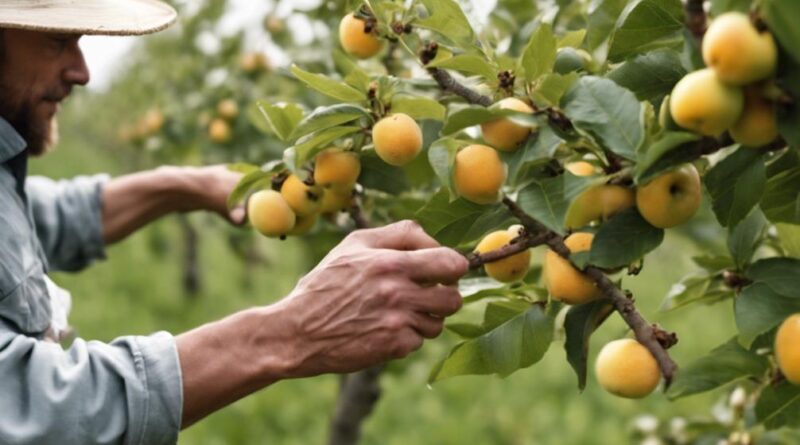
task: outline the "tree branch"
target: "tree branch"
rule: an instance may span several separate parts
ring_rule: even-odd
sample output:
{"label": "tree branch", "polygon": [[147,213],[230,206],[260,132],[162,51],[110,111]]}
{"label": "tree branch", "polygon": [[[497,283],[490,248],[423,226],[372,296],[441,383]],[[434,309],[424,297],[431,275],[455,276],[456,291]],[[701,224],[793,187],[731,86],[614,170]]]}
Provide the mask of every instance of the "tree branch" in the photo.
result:
{"label": "tree branch", "polygon": [[704,0],[687,0],[685,7],[686,19],[686,25],[694,37],[700,42],[701,42],[706,29],[707,18],[703,6]]}
{"label": "tree branch", "polygon": [[[461,84],[457,81],[445,70],[438,68],[430,67],[426,69],[442,90],[451,92],[463,98],[468,102],[472,104],[477,104],[486,107],[490,106],[493,102],[492,98],[481,94]],[[427,42],[421,51],[420,55],[420,59],[423,65],[427,65],[430,61],[434,60],[438,51],[438,44],[435,42]]]}
{"label": "tree branch", "polygon": [[488,263],[500,260],[514,255],[533,247],[541,245],[545,243],[544,237],[540,235],[533,236],[526,232],[525,233],[511,240],[509,244],[498,249],[488,252],[480,254],[476,252],[472,252],[465,255],[469,262],[470,269],[477,269]]}
{"label": "tree branch", "polygon": [[[606,298],[611,301],[617,311],[633,331],[638,341],[649,350],[658,363],[665,381],[665,387],[669,387],[677,367],[666,350],[677,342],[675,334],[666,332],[654,325],[650,325],[638,312],[631,297],[623,293],[608,277],[602,270],[593,266],[589,266],[584,269],[584,273],[593,280]],[[541,237],[550,249],[569,261],[570,252],[560,235],[548,229],[529,215],[512,200],[504,196],[503,202],[514,216],[522,222],[523,226],[531,233]]]}

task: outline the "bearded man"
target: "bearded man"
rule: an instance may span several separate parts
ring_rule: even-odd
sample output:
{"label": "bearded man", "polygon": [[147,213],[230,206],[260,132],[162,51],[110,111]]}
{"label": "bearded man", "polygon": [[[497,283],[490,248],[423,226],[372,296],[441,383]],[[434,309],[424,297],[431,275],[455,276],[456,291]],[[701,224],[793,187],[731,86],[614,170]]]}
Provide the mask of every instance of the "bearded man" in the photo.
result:
{"label": "bearded man", "polygon": [[222,167],[188,168],[167,167],[112,179],[102,175],[58,182],[26,176],[28,158],[45,154],[56,141],[55,116],[74,86],[84,86],[90,78],[78,41],[83,34],[118,35],[148,34],[168,27],[177,18],[174,9],[158,0],[5,0],[0,3],[0,396],[0,444],[131,444],[154,445],[176,443],[179,430],[238,399],[282,379],[358,370],[406,355],[441,332],[443,319],[460,308],[461,299],[453,285],[469,268],[463,256],[436,243],[411,221],[352,233],[302,279],[290,294],[275,304],[247,309],[177,336],[162,331],[148,336],[123,336],[107,344],[78,338],[65,350],[58,342],[66,331],[70,296],[47,277],[54,270],[77,271],[104,257],[104,246],[118,241],[159,216],[178,211],[211,210],[238,224],[244,216],[241,210],[229,213],[224,202],[240,177]]}

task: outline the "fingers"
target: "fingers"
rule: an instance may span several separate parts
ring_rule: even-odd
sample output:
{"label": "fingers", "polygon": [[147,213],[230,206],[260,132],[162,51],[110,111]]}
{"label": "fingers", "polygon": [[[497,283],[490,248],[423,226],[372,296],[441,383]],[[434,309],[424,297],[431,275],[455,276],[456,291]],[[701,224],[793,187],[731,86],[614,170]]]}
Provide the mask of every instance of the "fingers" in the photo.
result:
{"label": "fingers", "polygon": [[437,285],[432,287],[422,288],[405,294],[399,304],[415,312],[433,315],[439,317],[447,317],[457,312],[461,307],[463,302],[461,296],[456,288],[449,286]]}
{"label": "fingers", "polygon": [[403,252],[402,254],[403,268],[408,273],[410,278],[417,283],[426,284],[440,283],[449,284],[457,282],[469,269],[469,262],[464,256],[449,248],[440,247]]}
{"label": "fingers", "polygon": [[394,338],[393,344],[390,348],[390,353],[393,358],[403,358],[421,347],[423,343],[423,338],[414,328],[406,327],[400,331],[398,335]]}
{"label": "fingers", "polygon": [[246,221],[246,211],[244,206],[238,206],[228,212],[228,219],[230,223],[236,226],[243,225]]}
{"label": "fingers", "polygon": [[409,220],[405,220],[379,228],[362,230],[354,232],[359,239],[370,247],[377,248],[401,250],[411,250],[432,248],[440,246],[438,242],[428,235],[424,231],[416,222]]}
{"label": "fingers", "polygon": [[411,319],[412,326],[422,337],[430,339],[437,337],[441,334],[444,326],[444,319],[442,318],[434,317],[430,315],[417,312],[411,312]]}

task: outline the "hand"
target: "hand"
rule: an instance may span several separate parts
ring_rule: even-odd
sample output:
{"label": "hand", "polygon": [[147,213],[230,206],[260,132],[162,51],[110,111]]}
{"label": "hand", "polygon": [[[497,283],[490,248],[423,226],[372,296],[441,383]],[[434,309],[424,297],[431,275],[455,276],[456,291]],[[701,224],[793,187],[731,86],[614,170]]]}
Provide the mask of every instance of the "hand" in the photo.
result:
{"label": "hand", "polygon": [[420,347],[424,338],[435,338],[442,332],[444,317],[454,314],[463,303],[454,283],[469,270],[465,257],[451,249],[442,247],[414,222],[404,221],[381,228],[353,232],[302,279],[287,298],[278,303],[289,317],[294,330],[291,336],[299,342],[294,349],[299,356],[299,363],[294,376],[299,377],[331,372],[350,372],[378,364],[394,358],[402,358]]}
{"label": "hand", "polygon": [[229,169],[224,165],[216,165],[214,166],[201,167],[197,169],[198,173],[202,179],[201,186],[198,191],[203,197],[203,205],[206,210],[214,211],[230,222],[235,225],[242,225],[245,221],[246,213],[243,204],[232,209],[228,209],[227,202],[228,197],[242,178],[242,174]]}

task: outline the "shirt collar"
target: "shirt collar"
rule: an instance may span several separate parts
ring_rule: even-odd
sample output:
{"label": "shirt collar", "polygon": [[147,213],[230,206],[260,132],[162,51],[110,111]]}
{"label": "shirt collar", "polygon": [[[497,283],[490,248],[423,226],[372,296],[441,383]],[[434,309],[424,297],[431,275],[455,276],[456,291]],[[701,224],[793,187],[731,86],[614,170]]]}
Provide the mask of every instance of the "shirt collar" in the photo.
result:
{"label": "shirt collar", "polygon": [[15,157],[25,150],[26,146],[26,142],[12,126],[4,119],[0,117],[0,164],[3,164]]}

